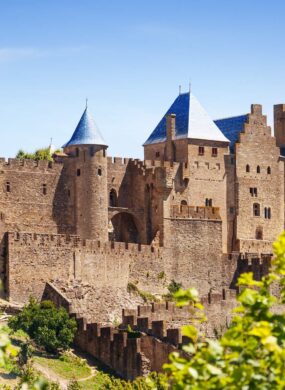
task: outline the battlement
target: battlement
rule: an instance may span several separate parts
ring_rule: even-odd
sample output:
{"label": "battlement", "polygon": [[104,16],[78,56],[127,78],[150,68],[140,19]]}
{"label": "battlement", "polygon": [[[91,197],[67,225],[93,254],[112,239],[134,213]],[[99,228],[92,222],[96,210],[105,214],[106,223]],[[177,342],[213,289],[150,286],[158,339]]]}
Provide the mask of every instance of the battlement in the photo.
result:
{"label": "battlement", "polygon": [[155,256],[159,256],[162,249],[151,245],[145,245],[133,243],[109,241],[102,243],[99,241],[83,239],[76,235],[52,234],[44,234],[24,232],[8,232],[8,239],[9,245],[17,244],[21,245],[45,247],[64,247],[77,248],[79,251],[84,250],[97,252],[98,251],[104,251],[107,253],[135,253]]}
{"label": "battlement", "polygon": [[220,171],[221,169],[221,163],[215,163],[204,161],[195,161],[192,165],[191,167],[194,169],[201,170],[206,170],[204,169],[215,171]]}
{"label": "battlement", "polygon": [[219,207],[215,207],[197,206],[197,207],[185,205],[175,205],[171,207],[171,212],[170,214],[171,218],[180,219],[195,219],[216,220],[221,220],[220,212],[220,208]]}
{"label": "battlement", "polygon": [[151,370],[149,366],[146,373],[143,363],[143,356],[141,353],[141,342],[140,338],[129,338],[127,332],[121,332],[117,329],[113,327],[102,327],[97,323],[86,323],[85,318],[76,318],[75,314],[74,316],[77,322],[77,330],[74,341],[81,349],[102,362],[109,367],[116,371],[122,377],[132,380],[139,376],[146,374]]}
{"label": "battlement", "polygon": [[7,160],[4,158],[0,158],[0,169],[9,170],[13,170],[17,169],[23,171],[31,170],[35,172],[39,171],[43,172],[44,171],[52,171],[59,172],[62,168],[62,164],[44,160],[34,161],[36,160],[27,159],[21,160],[23,159],[10,158]]}
{"label": "battlement", "polygon": [[117,166],[128,165],[129,161],[130,162],[136,161],[134,159],[130,158],[114,157],[107,157],[107,160],[108,164],[117,165]]}

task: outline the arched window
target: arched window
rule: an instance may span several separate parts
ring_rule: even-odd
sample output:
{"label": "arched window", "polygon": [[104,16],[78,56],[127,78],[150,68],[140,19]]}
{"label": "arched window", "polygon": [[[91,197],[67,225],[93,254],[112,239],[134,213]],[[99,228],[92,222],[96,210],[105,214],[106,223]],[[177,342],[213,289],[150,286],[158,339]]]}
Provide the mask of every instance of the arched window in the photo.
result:
{"label": "arched window", "polygon": [[187,206],[187,201],[186,200],[182,200],[180,204],[180,210],[182,213],[182,208],[186,206]]}
{"label": "arched window", "polygon": [[267,174],[271,174],[271,167],[269,165],[267,168]]}
{"label": "arched window", "polygon": [[11,192],[11,187],[10,182],[6,182],[6,192]]}
{"label": "arched window", "polygon": [[100,167],[98,170],[98,176],[102,176],[102,169]]}
{"label": "arched window", "polygon": [[110,207],[117,207],[117,193],[115,189],[111,189],[109,196],[109,203]]}
{"label": "arched window", "polygon": [[264,218],[267,219],[268,217],[268,210],[266,206],[264,209]]}
{"label": "arched window", "polygon": [[256,228],[256,232],[255,236],[256,234],[256,239],[258,240],[262,240],[263,238],[263,231],[262,227],[258,227]]}
{"label": "arched window", "polygon": [[42,186],[42,191],[43,195],[47,195],[47,186],[48,185],[44,184]]}
{"label": "arched window", "polygon": [[257,172],[259,175],[260,171],[260,166],[258,164],[257,168]]}
{"label": "arched window", "polygon": [[250,167],[247,163],[246,168],[246,172],[249,173],[250,171]]}
{"label": "arched window", "polygon": [[254,203],[253,206],[253,215],[256,216],[260,216],[260,204],[256,203]]}

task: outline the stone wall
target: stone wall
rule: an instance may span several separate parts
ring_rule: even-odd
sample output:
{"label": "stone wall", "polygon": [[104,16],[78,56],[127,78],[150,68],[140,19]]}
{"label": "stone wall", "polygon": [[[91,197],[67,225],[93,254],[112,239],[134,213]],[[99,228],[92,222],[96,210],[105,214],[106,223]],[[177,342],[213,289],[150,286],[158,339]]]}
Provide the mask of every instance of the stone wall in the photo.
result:
{"label": "stone wall", "polygon": [[[98,241],[82,240],[77,236],[73,236],[26,233],[8,233],[7,238],[7,276],[8,296],[10,300],[22,303],[27,301],[30,295],[40,298],[43,292],[45,283],[49,281],[58,281],[58,285],[67,296],[77,302],[77,311],[86,317],[88,312],[91,320],[98,319],[102,322],[110,323],[117,318],[122,307],[133,307],[142,302],[139,294],[134,291],[131,296],[128,291],[128,284],[135,285],[138,291],[150,293],[160,296],[167,293],[167,287],[172,280],[182,283],[185,288],[193,286],[198,287],[201,296],[207,294],[211,288],[221,289],[222,284],[221,263],[221,221],[209,219],[170,219],[165,222],[167,229],[169,247],[159,247],[137,244],[113,242],[102,243]],[[213,212],[208,210],[209,216],[217,218],[218,211]],[[201,218],[205,218],[205,209],[202,214]]]}

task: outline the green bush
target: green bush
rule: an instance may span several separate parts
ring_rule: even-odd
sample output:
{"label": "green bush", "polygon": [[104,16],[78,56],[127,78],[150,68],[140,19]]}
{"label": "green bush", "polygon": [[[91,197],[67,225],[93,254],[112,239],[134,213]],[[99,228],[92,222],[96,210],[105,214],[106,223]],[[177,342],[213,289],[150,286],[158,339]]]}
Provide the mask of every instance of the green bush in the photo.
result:
{"label": "green bush", "polygon": [[176,293],[182,288],[182,284],[172,279],[170,283],[167,288],[169,292],[169,294],[171,294],[172,295]]}
{"label": "green bush", "polygon": [[[50,147],[46,147],[48,148],[44,148],[38,149],[33,153],[26,152],[21,149],[22,150],[19,150],[16,156],[17,159],[22,159],[20,160],[27,159],[31,159],[37,161],[42,160],[53,161],[52,155],[51,152]],[[60,150],[55,151],[58,152],[60,152]]]}
{"label": "green bush", "polygon": [[127,286],[127,290],[131,295],[131,293],[135,294],[139,296],[143,299],[144,302],[157,302],[157,298],[152,294],[148,292],[143,291],[138,288],[137,285],[131,282],[129,282]]}
{"label": "green bush", "polygon": [[57,309],[51,301],[44,301],[40,303],[37,302],[33,299],[31,299],[28,305],[23,308],[22,312],[17,315],[12,317],[9,321],[9,326],[15,331],[20,329],[27,333],[35,342],[39,346],[45,348],[46,352],[57,353],[61,350],[65,350],[68,349],[73,340],[76,329],[76,323],[74,319],[70,319],[67,311],[63,308]]}

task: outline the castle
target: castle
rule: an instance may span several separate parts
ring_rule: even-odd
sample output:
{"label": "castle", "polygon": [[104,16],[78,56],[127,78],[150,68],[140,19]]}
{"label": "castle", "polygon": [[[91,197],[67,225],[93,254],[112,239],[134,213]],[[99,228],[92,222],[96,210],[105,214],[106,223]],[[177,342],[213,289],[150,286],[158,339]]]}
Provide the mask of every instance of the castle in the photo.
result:
{"label": "castle", "polygon": [[[260,105],[253,104],[249,114],[213,121],[191,92],[179,95],[144,144],[144,160],[107,157],[107,146],[87,107],[71,138],[63,147],[63,153],[54,154],[54,162],[10,159],[0,159],[0,253],[1,277],[4,287],[3,294],[11,301],[25,303],[31,295],[40,299],[49,285],[54,291],[48,295],[61,294],[73,311],[90,323],[95,322],[107,325],[121,319],[121,309],[132,310],[143,303],[142,292],[161,296],[167,292],[167,287],[172,280],[182,283],[183,287],[196,287],[206,306],[209,322],[209,331],[226,326],[230,320],[230,309],[234,303],[235,281],[242,271],[252,270],[257,279],[267,272],[272,254],[272,243],[284,228],[285,105],[274,105],[274,138]],[[169,317],[168,325],[178,324],[172,313]]]}

